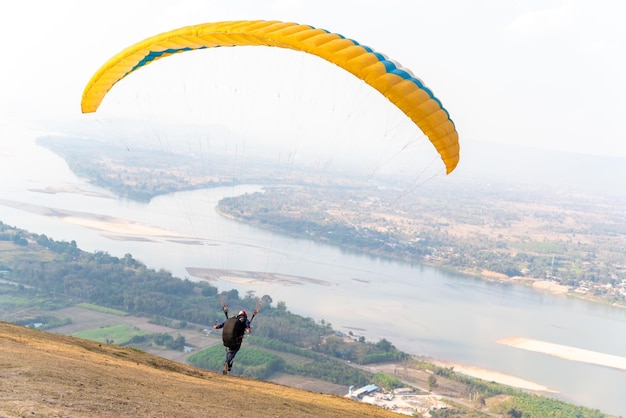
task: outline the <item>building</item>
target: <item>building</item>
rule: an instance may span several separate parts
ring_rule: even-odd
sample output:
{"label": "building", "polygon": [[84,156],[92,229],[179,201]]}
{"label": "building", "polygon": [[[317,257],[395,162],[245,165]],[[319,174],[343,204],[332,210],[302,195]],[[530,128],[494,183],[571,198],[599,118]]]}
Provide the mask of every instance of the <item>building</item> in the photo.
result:
{"label": "building", "polygon": [[371,395],[379,390],[378,386],[374,385],[375,384],[371,384],[360,388],[354,391],[352,386],[350,386],[349,391],[349,393],[345,396],[353,399],[357,399],[359,400],[363,398],[363,396]]}

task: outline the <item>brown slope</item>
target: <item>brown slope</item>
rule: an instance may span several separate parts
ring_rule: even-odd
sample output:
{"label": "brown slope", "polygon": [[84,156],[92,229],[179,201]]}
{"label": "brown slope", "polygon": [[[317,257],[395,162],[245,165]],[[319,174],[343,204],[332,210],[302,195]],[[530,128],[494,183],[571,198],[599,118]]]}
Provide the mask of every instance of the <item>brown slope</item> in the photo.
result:
{"label": "brown slope", "polygon": [[225,376],[161,358],[137,350],[40,331],[0,322],[0,417],[46,416],[93,417],[147,416],[152,417],[389,417],[397,414],[337,396],[308,392],[270,383],[239,377]]}

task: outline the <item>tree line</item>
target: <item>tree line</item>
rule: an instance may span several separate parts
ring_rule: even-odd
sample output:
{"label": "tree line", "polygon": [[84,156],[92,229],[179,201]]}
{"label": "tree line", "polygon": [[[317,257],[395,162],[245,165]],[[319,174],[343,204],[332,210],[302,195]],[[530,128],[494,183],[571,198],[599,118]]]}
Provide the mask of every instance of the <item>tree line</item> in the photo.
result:
{"label": "tree line", "polygon": [[25,241],[27,246],[38,250],[32,257],[22,257],[5,262],[6,278],[41,293],[45,296],[69,298],[77,303],[84,302],[126,312],[134,315],[153,318],[157,322],[162,322],[166,318],[209,326],[223,319],[223,300],[237,308],[252,311],[261,307],[261,312],[255,322],[255,337],[269,345],[273,344],[278,347],[290,346],[319,352],[343,360],[349,360],[362,364],[406,358],[407,354],[402,353],[386,340],[374,344],[363,340],[352,345],[347,336],[342,336],[331,328],[331,324],[296,315],[288,311],[285,303],[280,301],[273,308],[271,295],[264,295],[258,299],[252,291],[241,297],[236,289],[220,293],[207,282],[195,282],[175,277],[168,271],[150,269],[127,253],[122,259],[100,251],[93,253],[84,252],[77,247],[76,242],[55,241],[44,235],[30,233],[6,226],[0,222],[0,237],[4,240],[13,242],[16,235]]}
{"label": "tree line", "polygon": [[[569,239],[536,241],[530,238],[482,235],[477,238],[461,238],[451,233],[449,223],[435,223],[439,216],[457,220],[458,224],[481,225],[488,221],[505,230],[508,223],[521,221],[521,215],[510,209],[511,213],[504,213],[476,207],[476,202],[469,203],[460,211],[456,200],[451,207],[429,207],[438,203],[436,199],[409,200],[414,206],[395,200],[397,216],[417,210],[425,211],[423,217],[434,220],[415,235],[407,234],[400,223],[390,222],[383,218],[377,219],[353,213],[361,195],[371,193],[370,203],[373,213],[391,211],[384,204],[372,203],[384,199],[383,191],[352,189],[348,187],[329,189],[308,186],[297,188],[269,188],[262,192],[252,193],[222,199],[218,205],[218,211],[249,224],[281,233],[321,241],[347,249],[396,260],[411,262],[426,262],[469,272],[494,271],[510,277],[524,277],[557,280],[562,284],[575,287],[583,282],[618,285],[624,274],[624,253],[618,250],[625,232],[623,224],[610,218],[605,224],[598,221],[594,224],[578,226],[577,230],[563,230],[560,219],[552,220],[556,215],[541,212],[531,215],[546,224],[545,230],[556,235],[560,233],[570,235]],[[626,298],[616,293],[614,302],[625,302]],[[333,216],[330,211],[345,212],[347,215]],[[576,234],[582,238],[576,241]]]}

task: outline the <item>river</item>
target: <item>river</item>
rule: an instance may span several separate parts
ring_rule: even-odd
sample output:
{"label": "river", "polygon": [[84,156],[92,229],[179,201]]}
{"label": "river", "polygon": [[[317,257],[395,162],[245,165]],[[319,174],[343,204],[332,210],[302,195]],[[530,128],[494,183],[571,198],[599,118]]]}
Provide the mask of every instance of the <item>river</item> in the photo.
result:
{"label": "river", "polygon": [[255,185],[177,193],[156,198],[149,203],[139,203],[120,199],[77,178],[58,156],[34,144],[35,133],[8,129],[3,127],[4,142],[0,147],[0,220],[4,223],[48,236],[56,240],[75,240],[80,248],[89,251],[105,251],[119,258],[128,252],[150,267],[167,269],[180,278],[190,277],[187,267],[266,272],[305,278],[296,283],[264,281],[260,283],[223,279],[213,283],[221,290],[237,288],[242,294],[251,289],[259,296],[270,294],[275,302],[284,301],[291,312],[332,323],[335,329],[360,335],[373,342],[385,337],[402,351],[471,365],[512,375],[540,384],[558,392],[551,396],[626,417],[626,401],[623,396],[626,385],[626,370],[567,360],[498,343],[504,337],[521,337],[626,357],[626,310],[538,291],[515,284],[489,282],[417,264],[413,265],[348,252],[329,246],[253,228],[219,216],[214,209],[219,198],[259,190]]}

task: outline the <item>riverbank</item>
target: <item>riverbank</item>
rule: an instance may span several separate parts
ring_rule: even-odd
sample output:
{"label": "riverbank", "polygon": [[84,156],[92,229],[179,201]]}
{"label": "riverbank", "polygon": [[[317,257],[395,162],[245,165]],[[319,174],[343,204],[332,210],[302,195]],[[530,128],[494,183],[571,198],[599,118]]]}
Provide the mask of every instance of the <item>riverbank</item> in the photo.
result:
{"label": "riverbank", "polygon": [[[528,286],[536,290],[553,294],[571,296],[584,300],[625,308],[626,284],[614,287],[610,285],[586,281],[577,286],[569,286],[563,285],[556,281],[529,276],[509,276],[505,274],[483,268],[465,268],[451,264],[446,257],[425,255],[418,257],[414,254],[406,255],[407,251],[400,246],[394,246],[368,247],[369,238],[358,239],[358,229],[352,230],[357,236],[350,239],[337,241],[333,239],[334,235],[322,235],[318,229],[318,234],[288,231],[284,229],[282,225],[292,223],[286,222],[274,224],[266,219],[282,218],[280,210],[268,217],[264,212],[257,213],[253,210],[244,216],[239,215],[241,208],[235,205],[235,210],[218,206],[215,210],[220,216],[258,228],[282,235],[306,239],[331,245],[356,254],[366,254],[370,256],[392,261],[410,264],[418,264],[458,274],[466,275],[489,281],[512,283]],[[253,201],[250,206],[259,205],[264,208],[260,203]],[[292,219],[287,215],[284,220]],[[439,248],[439,252],[447,252]],[[365,246],[360,248],[359,243]]]}
{"label": "riverbank", "polygon": [[440,367],[451,368],[456,373],[483,380],[487,382],[494,382],[519,389],[537,392],[552,393],[558,393],[560,392],[540,384],[511,375],[492,370],[486,369],[471,365],[451,361],[432,359],[430,358],[426,361]]}
{"label": "riverbank", "polygon": [[[511,375],[495,371],[474,366],[446,360],[441,360],[428,357],[415,357],[419,360],[439,367],[451,369],[456,373],[488,382],[493,382],[515,388],[540,393],[550,393],[554,394],[559,392],[537,383],[533,382]],[[383,364],[375,364],[362,367],[373,372],[380,372],[392,375],[397,374],[397,370],[405,370],[405,365],[400,363],[387,363]]]}
{"label": "riverbank", "polygon": [[[158,238],[187,240],[191,243],[198,244],[197,237],[186,236],[179,233],[134,221],[82,212],[53,210],[43,207],[5,200],[0,200],[0,204],[14,207],[34,213],[58,218],[68,223],[102,232],[104,236],[110,239],[120,241],[127,241],[148,240]],[[423,259],[418,262],[423,265],[479,278],[483,280],[519,284],[530,287],[536,290],[553,294],[570,296],[584,300],[626,309],[626,305],[616,303],[593,294],[589,291],[585,292],[565,286],[553,281],[532,277],[517,276],[511,277],[501,273],[484,269],[477,270],[454,268],[431,259]],[[50,194],[80,194],[86,196],[93,196],[94,192],[79,187],[64,185],[31,190],[36,192]],[[412,262],[401,257],[391,257],[387,254],[379,254],[375,253],[371,256],[380,257],[396,261],[410,263]],[[214,209],[221,216],[239,222],[247,222],[225,211]],[[286,234],[285,231],[265,225],[254,225],[257,227],[269,230],[275,233]],[[347,247],[348,251],[360,252],[359,248]],[[98,197],[111,197],[98,193]]]}
{"label": "riverbank", "polygon": [[[60,213],[57,209],[52,216],[60,217],[63,221],[79,226],[109,233],[108,238],[122,241],[143,239],[160,238],[197,239],[193,237],[183,235],[152,226],[142,224],[137,222],[104,216],[95,216],[91,214],[76,212]],[[573,291],[568,287],[553,281],[529,277],[509,277],[504,274],[487,270],[476,272],[460,269],[456,270],[433,262],[426,261],[422,264],[437,268],[441,268],[455,272],[479,278],[483,280],[519,284],[531,287],[536,290],[553,294],[570,296],[589,301],[607,304],[617,307],[626,308],[626,306],[614,303],[583,293]],[[205,278],[203,272],[192,272],[193,267],[186,267],[192,276]],[[221,216],[237,221],[237,218],[223,212],[219,212]],[[297,281],[312,281],[313,279],[299,277]],[[232,281],[244,284],[240,276],[237,280]]]}
{"label": "riverbank", "polygon": [[498,340],[497,343],[529,351],[537,352],[568,360],[587,363],[616,369],[626,371],[626,357],[623,357],[580,348],[520,337],[508,337],[503,339]]}
{"label": "riverbank", "polygon": [[[626,305],[620,303],[616,303],[601,297],[592,294],[588,291],[579,291],[568,286],[562,285],[554,281],[531,277],[525,277],[519,276],[509,277],[503,274],[491,271],[482,271],[478,273],[465,270],[459,270],[458,273],[464,274],[479,278],[483,280],[495,282],[509,283],[522,285],[530,287],[538,291],[557,295],[561,295],[570,297],[574,297],[578,299],[610,306],[618,308],[625,309]],[[436,267],[436,265],[430,265]]]}

